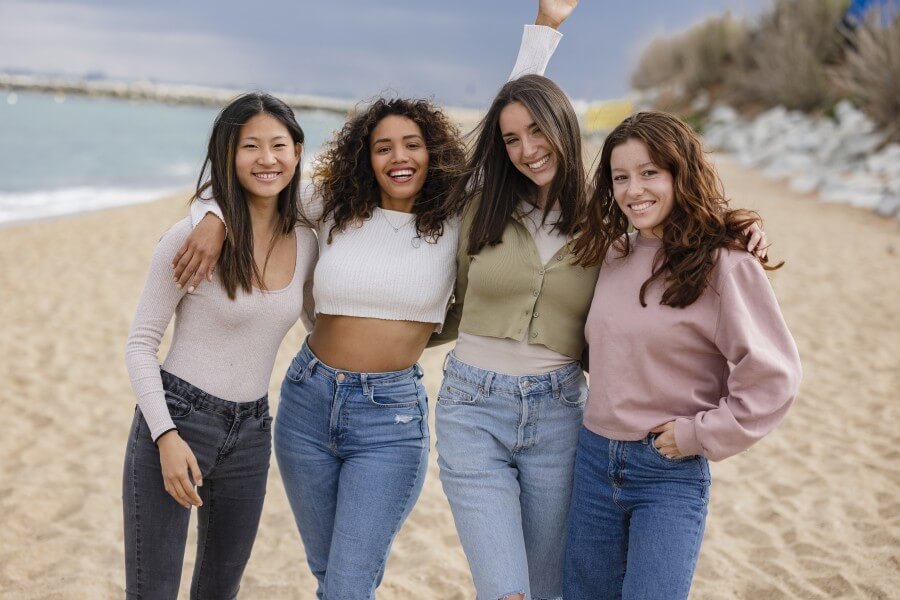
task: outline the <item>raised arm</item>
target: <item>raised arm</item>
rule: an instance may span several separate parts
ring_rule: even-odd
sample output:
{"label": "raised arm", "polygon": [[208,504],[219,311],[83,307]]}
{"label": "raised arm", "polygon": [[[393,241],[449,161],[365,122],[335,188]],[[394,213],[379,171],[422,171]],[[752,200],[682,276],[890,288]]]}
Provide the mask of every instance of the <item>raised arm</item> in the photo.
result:
{"label": "raised arm", "polygon": [[538,12],[534,25],[526,25],[523,34],[517,59],[508,79],[512,80],[522,76],[532,74],[543,75],[550,60],[562,36],[557,30],[562,23],[566,20],[577,5],[578,0],[540,0]]}

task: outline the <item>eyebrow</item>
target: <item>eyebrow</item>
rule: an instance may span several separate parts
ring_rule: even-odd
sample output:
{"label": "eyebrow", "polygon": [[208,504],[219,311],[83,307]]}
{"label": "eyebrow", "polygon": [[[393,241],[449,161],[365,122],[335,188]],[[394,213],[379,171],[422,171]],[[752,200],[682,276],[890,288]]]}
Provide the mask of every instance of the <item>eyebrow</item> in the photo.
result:
{"label": "eyebrow", "polygon": [[[241,138],[240,137],[241,141],[250,140],[259,141],[257,140],[261,139],[255,136],[246,136]],[[289,136],[282,135],[278,135],[270,139],[275,140],[288,139]]]}
{"label": "eyebrow", "polygon": [[[638,165],[638,168],[642,168],[648,166],[656,166],[654,162],[653,161],[649,161]],[[618,168],[611,168],[612,171],[625,171],[628,169]]]}
{"label": "eyebrow", "polygon": [[[501,133],[501,137],[505,138],[517,135],[514,133],[510,132],[508,133]],[[531,122],[525,129],[529,130],[537,126],[536,122]]]}
{"label": "eyebrow", "polygon": [[[411,134],[409,135],[403,136],[402,140],[413,139],[413,138],[422,139],[422,136],[415,134]],[[384,142],[388,142],[392,141],[391,138],[382,138],[372,141],[373,145]]]}

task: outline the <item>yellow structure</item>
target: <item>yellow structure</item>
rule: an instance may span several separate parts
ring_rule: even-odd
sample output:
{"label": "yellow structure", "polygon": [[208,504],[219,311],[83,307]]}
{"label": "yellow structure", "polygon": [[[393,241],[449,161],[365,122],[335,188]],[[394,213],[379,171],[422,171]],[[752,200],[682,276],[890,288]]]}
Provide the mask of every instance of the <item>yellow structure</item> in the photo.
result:
{"label": "yellow structure", "polygon": [[611,100],[598,102],[590,105],[585,112],[583,125],[585,133],[589,134],[609,132],[623,120],[634,112],[634,102],[626,99],[620,100]]}

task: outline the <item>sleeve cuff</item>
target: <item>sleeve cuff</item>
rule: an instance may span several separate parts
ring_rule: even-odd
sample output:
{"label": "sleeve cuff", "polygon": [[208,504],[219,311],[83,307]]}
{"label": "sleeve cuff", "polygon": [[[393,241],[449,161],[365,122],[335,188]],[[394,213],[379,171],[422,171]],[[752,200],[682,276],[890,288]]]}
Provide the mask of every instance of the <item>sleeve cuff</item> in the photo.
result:
{"label": "sleeve cuff", "polygon": [[152,438],[155,445],[158,442],[159,438],[163,436],[165,434],[171,431],[177,431],[177,427],[174,426],[167,428],[165,428],[162,430]]}
{"label": "sleeve cuff", "polygon": [[225,224],[223,215],[217,203],[213,200],[209,200],[198,198],[193,201],[190,206],[191,220],[191,225],[193,229],[200,223],[207,213],[213,213],[225,225],[227,234],[227,224]]}
{"label": "sleeve cuff", "polygon": [[511,72],[509,81],[525,75],[532,74],[543,75],[556,48],[563,36],[560,32],[550,27],[538,25],[525,25],[516,64]]}
{"label": "sleeve cuff", "polygon": [[678,418],[675,423],[674,432],[676,445],[681,454],[686,456],[697,455],[705,456],[705,451],[697,438],[693,419],[683,418]]}

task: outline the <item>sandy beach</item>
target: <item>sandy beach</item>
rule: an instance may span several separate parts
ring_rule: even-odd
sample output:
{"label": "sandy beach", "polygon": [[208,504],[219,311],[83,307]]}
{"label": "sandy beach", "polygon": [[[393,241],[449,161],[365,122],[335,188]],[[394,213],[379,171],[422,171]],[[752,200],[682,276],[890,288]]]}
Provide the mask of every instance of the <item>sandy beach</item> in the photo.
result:
{"label": "sandy beach", "polygon": [[[805,375],[799,399],[781,427],[751,450],[713,467],[714,484],[707,529],[692,599],[896,598],[900,587],[900,447],[894,439],[900,413],[900,225],[864,211],[796,194],[720,157],[719,167],[733,204],[761,211],[775,258],[788,264],[770,277],[801,352]],[[124,344],[152,251],[161,233],[186,213],[186,196],[0,230],[0,382],[7,421],[0,439],[0,598],[120,598],[124,595],[121,495],[122,456],[134,403],[123,360]],[[433,451],[427,481],[417,506],[397,538],[378,597],[385,600],[421,598],[473,599],[468,570],[440,484]],[[261,527],[242,587],[243,599],[314,598],[314,587],[274,460]],[[298,323],[281,345],[269,395],[277,411],[278,384],[305,333]],[[440,381],[444,348],[429,350],[422,359],[431,399]],[[193,563],[193,532],[189,540],[182,589],[186,598]]]}

